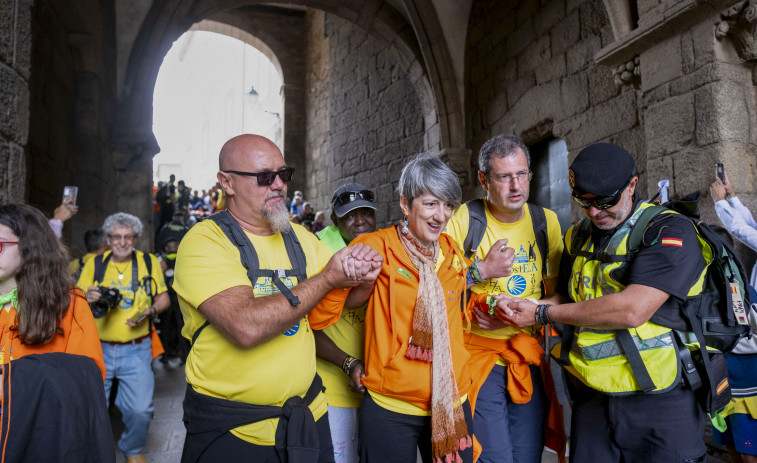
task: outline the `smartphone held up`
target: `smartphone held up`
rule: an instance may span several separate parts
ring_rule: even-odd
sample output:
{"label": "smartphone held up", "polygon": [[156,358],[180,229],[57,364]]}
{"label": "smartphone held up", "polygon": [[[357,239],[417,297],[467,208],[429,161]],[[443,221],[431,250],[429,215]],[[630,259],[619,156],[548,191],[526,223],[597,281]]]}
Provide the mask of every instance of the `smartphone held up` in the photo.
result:
{"label": "smartphone held up", "polygon": [[76,204],[78,193],[78,186],[65,186],[63,193],[63,199],[62,203],[66,205],[67,207],[71,208],[77,205]]}

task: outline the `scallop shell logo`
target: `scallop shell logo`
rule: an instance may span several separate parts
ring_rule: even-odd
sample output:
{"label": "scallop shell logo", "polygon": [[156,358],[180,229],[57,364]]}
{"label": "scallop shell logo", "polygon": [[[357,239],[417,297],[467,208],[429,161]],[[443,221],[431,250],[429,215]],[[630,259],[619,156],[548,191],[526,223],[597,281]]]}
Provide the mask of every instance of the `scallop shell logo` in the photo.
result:
{"label": "scallop shell logo", "polygon": [[508,280],[507,285],[507,289],[510,294],[514,296],[520,295],[525,291],[527,284],[525,278],[520,275],[516,275],[511,276]]}
{"label": "scallop shell logo", "polygon": [[292,336],[298,332],[300,324],[300,322],[296,322],[298,323],[283,333],[286,336]]}
{"label": "scallop shell logo", "polygon": [[575,182],[574,173],[572,169],[569,169],[569,186],[570,184],[571,188],[575,188]]}

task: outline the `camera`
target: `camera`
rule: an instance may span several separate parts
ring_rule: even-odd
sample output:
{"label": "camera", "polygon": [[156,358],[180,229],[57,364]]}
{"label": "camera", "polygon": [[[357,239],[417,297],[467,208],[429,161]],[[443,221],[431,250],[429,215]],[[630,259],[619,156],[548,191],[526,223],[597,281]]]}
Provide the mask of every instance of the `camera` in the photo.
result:
{"label": "camera", "polygon": [[100,318],[106,315],[110,309],[117,307],[122,298],[120,291],[116,289],[102,286],[98,286],[98,290],[101,295],[100,299],[90,305],[94,318]]}

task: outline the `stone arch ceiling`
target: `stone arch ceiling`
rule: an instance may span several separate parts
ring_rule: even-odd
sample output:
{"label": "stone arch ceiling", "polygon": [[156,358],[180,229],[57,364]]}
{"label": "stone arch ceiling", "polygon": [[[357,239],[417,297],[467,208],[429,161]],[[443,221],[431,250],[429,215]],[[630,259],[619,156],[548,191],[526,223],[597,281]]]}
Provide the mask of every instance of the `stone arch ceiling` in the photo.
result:
{"label": "stone arch ceiling", "polygon": [[[390,3],[379,0],[348,1],[330,0],[300,0],[289,4],[319,9],[351,21],[383,42],[394,51],[400,65],[413,83],[421,101],[427,125],[439,122],[440,148],[464,148],[464,118],[454,70],[446,47],[435,45],[444,42],[444,35],[431,0],[394,0]],[[266,2],[251,0],[168,0],[153,2],[131,49],[119,99],[119,121],[116,127],[115,146],[137,153],[156,153],[159,149],[152,133],[152,93],[162,59],[176,39],[196,22],[221,12],[245,6],[270,4]],[[259,37],[266,42],[275,38]]]}

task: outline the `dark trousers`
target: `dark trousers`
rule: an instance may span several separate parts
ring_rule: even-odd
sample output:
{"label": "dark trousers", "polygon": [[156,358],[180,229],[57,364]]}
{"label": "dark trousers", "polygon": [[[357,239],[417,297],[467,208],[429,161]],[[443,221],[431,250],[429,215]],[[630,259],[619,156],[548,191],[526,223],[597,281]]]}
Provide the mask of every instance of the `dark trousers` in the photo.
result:
{"label": "dark trousers", "polygon": [[593,461],[606,463],[623,462],[664,463],[687,462],[704,462],[706,455],[704,440],[705,414],[697,402],[693,391],[679,387],[665,393],[655,394],[620,396],[610,396],[591,389],[580,383],[568,374],[573,404],[570,449],[570,463],[580,463]]}
{"label": "dark trousers", "polygon": [[[432,463],[431,448],[431,417],[425,416],[415,416],[396,413],[383,408],[375,403],[369,394],[365,394],[359,413],[359,450],[361,463],[402,463],[415,462],[419,450],[423,463]],[[462,406],[469,435],[473,436],[473,422],[469,403],[466,401]],[[473,451],[471,447],[459,452],[463,463],[473,463]]]}
{"label": "dark trousers", "polygon": [[[235,436],[231,432],[227,432],[212,443],[202,454],[196,463],[235,463],[239,462],[280,463],[279,458],[274,446],[266,446],[256,445],[245,441]],[[328,420],[328,414],[324,414],[316,423],[319,438],[320,448],[317,463],[334,463],[334,456]],[[292,461],[288,463],[316,463],[314,462],[301,462]]]}

